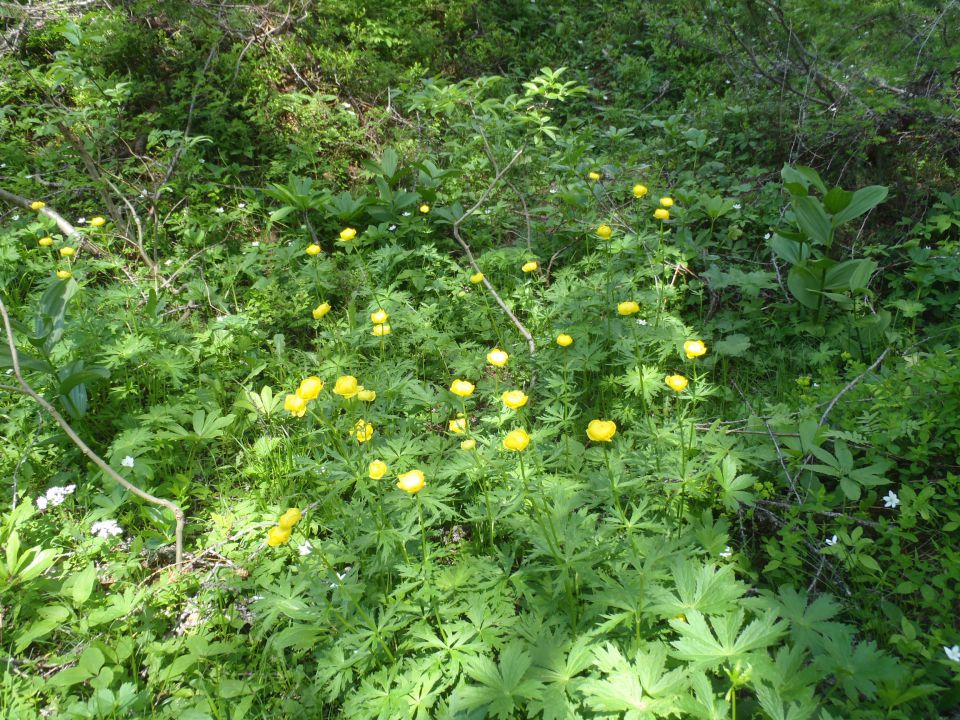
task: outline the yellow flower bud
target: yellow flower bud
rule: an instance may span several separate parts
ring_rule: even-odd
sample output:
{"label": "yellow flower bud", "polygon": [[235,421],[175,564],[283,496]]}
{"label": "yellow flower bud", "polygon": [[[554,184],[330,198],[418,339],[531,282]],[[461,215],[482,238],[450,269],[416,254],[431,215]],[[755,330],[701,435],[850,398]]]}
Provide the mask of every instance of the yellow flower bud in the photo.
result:
{"label": "yellow flower bud", "polygon": [[654,212],[654,218],[663,221],[670,220],[670,215],[669,211],[663,208],[657,208]]}
{"label": "yellow flower bud", "polygon": [[340,231],[339,236],[341,241],[348,242],[356,237],[357,233],[356,229],[351,227],[347,227]]}
{"label": "yellow flower bud", "polygon": [[100,227],[104,225],[106,221],[102,216],[96,216],[90,220],[89,224],[93,227]]}
{"label": "yellow flower bud", "polygon": [[505,449],[516,452],[521,452],[526,449],[530,441],[530,437],[526,431],[522,429],[515,429],[507,434],[503,439],[502,444]]}
{"label": "yellow flower bud", "polygon": [[296,393],[300,397],[308,401],[315,399],[324,388],[324,382],[319,378],[315,376],[310,376],[302,381]]}
{"label": "yellow flower bud", "polygon": [[469,451],[475,449],[477,444],[475,439],[471,438],[469,439],[463,440],[460,444],[461,449]]}
{"label": "yellow flower bud", "polygon": [[480,272],[471,275],[469,279],[471,284],[479,284],[483,282],[484,278],[484,274]]}
{"label": "yellow flower bud", "polygon": [[670,197],[664,197],[659,200],[660,205],[665,208],[671,208],[674,204],[674,200]]}
{"label": "yellow flower bud", "polygon": [[618,303],[617,308],[618,314],[622,316],[629,316],[639,312],[640,308],[638,303],[634,301],[626,301]]}
{"label": "yellow flower bud", "polygon": [[334,386],[333,393],[341,396],[345,398],[351,398],[359,393],[359,385],[356,377],[348,375],[339,377],[336,381]]}
{"label": "yellow flower bud", "polygon": [[639,199],[644,197],[648,192],[648,188],[641,184],[636,184],[632,190],[635,197]]}
{"label": "yellow flower bud", "polygon": [[388,465],[383,461],[378,459],[371,462],[368,467],[368,472],[370,479],[377,480],[381,479],[388,473]]}
{"label": "yellow flower bud", "polygon": [[685,376],[676,374],[665,377],[665,382],[671,389],[678,393],[683,391],[688,385],[688,380]]}
{"label": "yellow flower bud", "polygon": [[606,421],[598,419],[590,420],[587,429],[587,434],[590,440],[597,442],[610,442],[618,429],[614,421]]}
{"label": "yellow flower bud", "polygon": [[456,379],[451,383],[450,391],[454,394],[465,398],[470,396],[473,392],[475,388],[474,384],[473,384],[468,381],[460,379]]}
{"label": "yellow flower bud", "polygon": [[374,336],[381,337],[388,335],[393,331],[390,325],[386,323],[383,324],[378,324],[373,326],[372,333]]}
{"label": "yellow flower bud", "polygon": [[419,206],[419,211],[421,214],[425,214],[429,213],[431,208],[428,204],[424,203]]}
{"label": "yellow flower bud", "polygon": [[414,494],[420,491],[425,485],[425,478],[423,472],[419,470],[412,470],[399,476],[396,485],[398,488],[410,494]]}
{"label": "yellow flower bud", "polygon": [[324,302],[315,308],[312,312],[313,318],[316,320],[320,320],[331,310],[331,306],[328,302]]}
{"label": "yellow flower bud", "polygon": [[65,270],[58,270],[55,275],[60,279],[68,279],[72,277],[72,272]]}
{"label": "yellow flower bud", "polygon": [[689,340],[684,343],[683,348],[688,359],[691,359],[699,357],[705,354],[707,350],[706,345],[700,340]]}
{"label": "yellow flower bud", "polygon": [[595,233],[598,237],[604,240],[608,240],[612,235],[612,229],[609,225],[603,224],[596,228]]}
{"label": "yellow flower bud", "polygon": [[387,322],[389,316],[387,312],[382,309],[378,309],[370,315],[370,319],[372,323],[378,324],[382,324]]}
{"label": "yellow flower bud", "polygon": [[271,547],[276,547],[285,544],[289,541],[291,534],[291,530],[289,529],[283,528],[278,525],[270,529],[267,536],[267,545]]}
{"label": "yellow flower bud", "polygon": [[321,246],[314,244],[310,244],[305,251],[309,256],[316,256],[322,252]]}
{"label": "yellow flower bud", "polygon": [[498,348],[495,348],[487,354],[486,358],[489,363],[497,367],[502,367],[507,364],[509,357],[508,353]]}
{"label": "yellow flower bud", "polygon": [[592,172],[588,173],[588,178],[593,181],[599,181],[601,178],[601,174],[595,171],[590,171]]}
{"label": "yellow flower bud", "polygon": [[566,347],[570,346],[573,342],[573,338],[568,334],[562,333],[557,336],[556,341],[558,345],[562,347]]}
{"label": "yellow flower bud", "polygon": [[361,386],[357,394],[357,398],[362,401],[367,402],[371,402],[375,400],[377,395],[375,391],[366,389]]}
{"label": "yellow flower bud", "polygon": [[41,201],[35,201],[30,204],[30,209],[35,210],[33,211],[38,211],[45,207],[45,202]]}
{"label": "yellow flower bud", "polygon": [[60,248],[59,252],[62,257],[68,258],[74,256],[76,252],[75,248],[67,246]]}
{"label": "yellow flower bud", "polygon": [[292,417],[303,417],[306,412],[308,401],[296,394],[291,394],[286,396],[284,403],[284,410],[291,413]]}
{"label": "yellow flower bud", "polygon": [[39,239],[38,242],[39,246],[44,247],[48,247],[52,245],[54,241],[52,237],[47,236]]}
{"label": "yellow flower bud", "polygon": [[450,432],[457,434],[462,434],[466,432],[467,428],[467,418],[459,417],[449,421],[448,426]]}
{"label": "yellow flower bud", "polygon": [[532,260],[525,263],[521,268],[522,272],[526,273],[530,273],[536,271],[539,267],[538,261]]}
{"label": "yellow flower bud", "polygon": [[278,522],[278,527],[289,531],[302,519],[302,512],[297,508],[290,508],[281,516]]}
{"label": "yellow flower bud", "polygon": [[507,391],[502,394],[502,399],[505,406],[511,409],[517,409],[526,405],[528,401],[528,396],[521,390],[514,390],[512,391]]}

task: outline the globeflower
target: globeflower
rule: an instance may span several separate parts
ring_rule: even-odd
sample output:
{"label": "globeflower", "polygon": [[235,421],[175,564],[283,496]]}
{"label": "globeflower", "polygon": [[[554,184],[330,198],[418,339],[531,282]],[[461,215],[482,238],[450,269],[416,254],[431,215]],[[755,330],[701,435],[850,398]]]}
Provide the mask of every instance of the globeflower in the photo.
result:
{"label": "globeflower", "polygon": [[556,341],[557,344],[562,347],[566,347],[570,346],[573,342],[573,338],[568,334],[562,333],[557,336]]}
{"label": "globeflower", "polygon": [[467,422],[465,417],[460,417],[449,420],[448,427],[451,433],[462,434],[466,432],[467,428]]}
{"label": "globeflower", "polygon": [[429,205],[425,203],[420,205],[418,209],[421,214],[425,214],[429,213],[430,209],[431,209]]}
{"label": "globeflower", "polygon": [[486,356],[487,361],[492,365],[498,367],[502,367],[507,364],[509,357],[508,353],[498,348],[493,348]]}
{"label": "globeflower", "polygon": [[310,244],[305,251],[309,256],[315,256],[321,253],[322,249],[316,244]]}
{"label": "globeflower", "polygon": [[648,188],[641,184],[636,184],[632,190],[634,196],[638,199],[643,198],[648,192]]}
{"label": "globeflower", "polygon": [[538,261],[533,260],[529,261],[522,265],[521,270],[525,273],[530,273],[536,271],[539,267]]}
{"label": "globeflower", "polygon": [[95,216],[90,220],[89,224],[94,227],[100,227],[104,225],[106,221],[102,216]]}
{"label": "globeflower", "polygon": [[372,424],[361,419],[356,424],[354,428],[354,434],[357,440],[357,442],[361,444],[370,440],[375,432]]}
{"label": "globeflower", "polygon": [[390,325],[386,323],[373,325],[372,334],[373,335],[378,337],[382,337],[388,335],[393,331]]}
{"label": "globeflower", "polygon": [[307,406],[307,400],[296,394],[290,394],[286,396],[284,403],[284,410],[290,412],[293,417],[303,417],[306,412]]}
{"label": "globeflower", "polygon": [[340,231],[339,236],[341,241],[348,242],[356,237],[357,233],[356,229],[351,227],[347,227]]}
{"label": "globeflower", "polygon": [[321,379],[315,376],[310,376],[301,382],[295,394],[307,401],[315,399],[323,389],[325,384]]}
{"label": "globeflower", "polygon": [[325,302],[313,309],[312,313],[314,320],[321,320],[331,309],[331,305],[327,302]]}
{"label": "globeflower", "polygon": [[291,534],[291,530],[283,528],[278,525],[270,529],[267,536],[267,545],[270,547],[277,547],[285,544],[289,541]]}
{"label": "globeflower", "polygon": [[30,209],[35,210],[33,211],[38,211],[45,207],[45,202],[41,201],[35,201],[30,204]]}
{"label": "globeflower", "polygon": [[368,472],[370,479],[377,480],[382,479],[388,471],[388,465],[383,461],[378,459],[371,462],[368,467]]}
{"label": "globeflower", "polygon": [[72,277],[72,272],[65,270],[58,270],[55,275],[60,279],[68,279]]}
{"label": "globeflower", "polygon": [[471,284],[479,284],[483,282],[484,278],[484,274],[482,272],[478,272],[471,275],[469,279]]}
{"label": "globeflower", "polygon": [[290,508],[281,516],[278,522],[278,527],[282,529],[289,530],[293,528],[302,518],[302,512],[297,508]]}
{"label": "globeflower", "polygon": [[475,388],[474,384],[473,384],[468,381],[460,379],[456,379],[451,383],[450,391],[454,394],[464,398],[469,397],[473,392]]}
{"label": "globeflower", "polygon": [[608,421],[597,419],[593,419],[588,425],[586,432],[590,440],[597,442],[610,442],[617,431],[617,427],[614,421]]}
{"label": "globeflower", "polygon": [[603,224],[596,228],[595,233],[598,237],[604,240],[608,240],[612,235],[612,229],[609,225]]}
{"label": "globeflower", "polygon": [[67,246],[60,248],[59,252],[62,257],[68,258],[74,256],[76,252],[75,248]]}
{"label": "globeflower", "polygon": [[461,449],[467,451],[472,450],[476,448],[476,440],[472,438],[463,440],[460,444]]}
{"label": "globeflower", "polygon": [[670,215],[669,211],[663,208],[657,208],[654,212],[654,218],[663,221],[670,220]]}
{"label": "globeflower", "polygon": [[526,405],[528,401],[528,396],[521,390],[514,390],[512,391],[507,391],[502,394],[502,399],[505,406],[511,409],[517,409]]}
{"label": "globeflower", "polygon": [[530,443],[530,437],[526,431],[522,429],[516,429],[509,432],[503,439],[502,444],[505,449],[515,452],[523,452]]}
{"label": "globeflower", "polygon": [[634,301],[626,301],[618,303],[617,308],[618,314],[622,316],[629,316],[639,312],[640,308],[638,303]]}
{"label": "globeflower", "polygon": [[353,397],[359,393],[359,385],[356,377],[348,375],[339,377],[336,381],[334,386],[333,393],[348,399]]}
{"label": "globeflower", "polygon": [[371,402],[375,400],[377,395],[376,391],[372,390],[366,389],[361,386],[357,394],[357,398],[362,401],[367,402]]}
{"label": "globeflower", "polygon": [[410,494],[415,494],[421,490],[425,485],[425,478],[423,472],[417,469],[409,471],[399,476],[396,487]]}
{"label": "globeflower", "polygon": [[588,173],[588,178],[593,181],[599,181],[601,178],[601,174],[595,171],[592,171]]}
{"label": "globeflower", "polygon": [[39,239],[38,242],[39,246],[44,247],[48,247],[52,245],[54,241],[52,237],[47,236]]}
{"label": "globeflower", "polygon": [[674,200],[670,197],[664,197],[659,200],[660,205],[664,208],[671,208],[674,204]]}
{"label": "globeflower", "polygon": [[688,385],[688,380],[685,376],[676,374],[665,377],[665,382],[671,389],[678,393],[683,391]]}
{"label": "globeflower", "polygon": [[370,319],[372,323],[378,324],[382,324],[387,322],[389,316],[387,312],[382,309],[378,309],[370,315]]}
{"label": "globeflower", "polygon": [[704,355],[707,350],[706,346],[701,340],[689,340],[684,343],[683,348],[688,359],[692,359]]}

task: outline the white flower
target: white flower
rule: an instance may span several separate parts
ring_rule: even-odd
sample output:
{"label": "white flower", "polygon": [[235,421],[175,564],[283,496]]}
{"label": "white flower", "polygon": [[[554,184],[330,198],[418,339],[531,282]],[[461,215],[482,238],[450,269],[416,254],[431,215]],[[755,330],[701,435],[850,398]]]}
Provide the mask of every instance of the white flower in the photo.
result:
{"label": "white flower", "polygon": [[833,535],[831,538],[827,538],[825,541],[826,545],[830,546],[834,546],[837,543],[838,539],[837,535]]}
{"label": "white flower", "polygon": [[740,210],[742,207],[743,206],[739,203],[737,203],[732,206],[734,210]]}
{"label": "white flower", "polygon": [[890,508],[895,509],[901,502],[899,498],[895,492],[891,490],[887,495],[883,497],[884,503],[885,508]]}
{"label": "white flower", "polygon": [[173,261],[172,259],[166,259],[164,263],[165,266],[169,266],[172,265]]}
{"label": "white flower", "polygon": [[771,236],[771,232],[770,234],[769,232],[765,234],[764,237],[765,240],[769,240]]}
{"label": "white flower", "polygon": [[48,500],[43,496],[39,496],[41,497],[36,498],[35,503],[38,509],[42,511],[46,509],[48,505]]}
{"label": "white flower", "polygon": [[408,211],[404,211],[401,216],[408,217],[412,214]]}
{"label": "white flower", "polygon": [[239,209],[243,209],[246,207],[246,203],[242,203],[242,202],[237,204]]}
{"label": "white flower", "polygon": [[732,555],[732,550],[730,546],[726,546],[724,550],[720,553],[720,557],[727,558],[731,557]]}
{"label": "white flower", "polygon": [[202,158],[198,160],[200,164],[205,164],[205,159]]}
{"label": "white flower", "polygon": [[13,215],[11,219],[13,221],[18,221],[20,218],[20,216],[18,215]]}
{"label": "white flower", "polygon": [[121,464],[123,467],[132,468],[134,467],[135,461],[134,457],[127,455],[121,460]]}
{"label": "white flower", "polygon": [[298,546],[299,555],[304,556],[309,555],[313,549],[312,545],[309,540],[307,540]]}
{"label": "white flower", "polygon": [[343,108],[347,108],[348,109],[352,107],[351,103],[347,102],[343,102],[342,105]]}
{"label": "white flower", "polygon": [[640,318],[639,317],[636,322],[638,326],[644,326],[648,325],[648,321],[646,319]]}
{"label": "white flower", "polygon": [[955,645],[951,647],[943,646],[944,651],[948,659],[954,662],[960,662],[960,645]]}
{"label": "white flower", "polygon": [[77,223],[78,225],[82,225],[86,223],[86,219],[84,217],[80,217],[79,219],[78,217]]}
{"label": "white flower", "polygon": [[75,491],[76,487],[74,484],[61,487],[53,487],[48,489],[44,496],[45,505],[57,506],[63,503],[67,497]]}
{"label": "white flower", "polygon": [[115,519],[107,519],[109,520],[98,521],[91,526],[91,533],[96,536],[104,539],[122,534],[122,530]]}
{"label": "white flower", "polygon": [[388,230],[391,232],[395,231],[397,229],[397,225],[395,224],[391,224],[390,226],[389,224]]}
{"label": "white flower", "polygon": [[259,247],[260,243],[259,241],[252,241],[251,244],[252,247]]}

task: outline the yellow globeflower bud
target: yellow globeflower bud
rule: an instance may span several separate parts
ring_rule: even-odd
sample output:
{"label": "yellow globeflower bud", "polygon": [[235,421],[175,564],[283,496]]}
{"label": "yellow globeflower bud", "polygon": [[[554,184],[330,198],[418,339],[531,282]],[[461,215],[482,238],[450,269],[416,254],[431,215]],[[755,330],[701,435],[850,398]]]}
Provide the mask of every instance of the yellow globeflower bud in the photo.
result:
{"label": "yellow globeflower bud", "polygon": [[368,472],[370,479],[377,480],[381,479],[388,473],[388,465],[383,461],[378,459],[371,462],[368,467]]}
{"label": "yellow globeflower bud", "polygon": [[314,244],[310,244],[305,251],[309,256],[316,256],[322,252],[321,246]]}
{"label": "yellow globeflower bud", "polygon": [[450,389],[452,393],[461,397],[469,397],[473,392],[475,388],[474,384],[473,384],[468,381],[460,379],[457,379],[452,382]]}
{"label": "yellow globeflower bud", "polygon": [[616,422],[610,421],[606,421],[598,419],[590,420],[587,429],[587,434],[590,440],[597,442],[610,442],[617,430]]}
{"label": "yellow globeflower bud", "polygon": [[309,401],[315,399],[324,388],[324,382],[319,378],[315,376],[310,376],[302,381],[296,393],[298,395],[305,400]]}
{"label": "yellow globeflower bud", "polygon": [[466,432],[467,428],[467,418],[459,417],[449,421],[448,426],[450,432],[457,434],[462,434]]}
{"label": "yellow globeflower bud", "polygon": [[423,472],[419,470],[413,470],[400,475],[396,484],[398,488],[410,494],[414,494],[420,491],[425,485],[425,478]]}
{"label": "yellow globeflower bud", "polygon": [[484,278],[484,273],[478,272],[470,276],[469,280],[471,284],[479,284],[483,282]]}
{"label": "yellow globeflower bud", "polygon": [[357,440],[361,444],[370,440],[375,432],[372,424],[361,419],[356,424],[354,428],[354,434]]}
{"label": "yellow globeflower bud", "polygon": [[517,409],[524,406],[528,401],[528,396],[521,390],[514,390],[512,391],[507,391],[502,394],[502,399],[505,406],[511,409]]}
{"label": "yellow globeflower bud", "polygon": [[503,367],[507,364],[509,357],[508,353],[498,348],[495,348],[489,352],[486,357],[487,361],[492,365],[499,367]]}
{"label": "yellow globeflower bud", "polygon": [[357,398],[362,401],[367,402],[371,402],[375,400],[377,395],[375,391],[366,389],[361,387],[357,394]]}
{"label": "yellow globeflower bud", "polygon": [[705,354],[707,350],[706,345],[700,340],[689,340],[684,343],[683,348],[688,359],[691,359],[699,357]]}
{"label": "yellow globeflower bud", "polygon": [[515,429],[507,434],[503,439],[502,444],[505,449],[516,452],[521,452],[526,449],[530,441],[530,437],[526,431],[522,429]]}
{"label": "yellow globeflower bud", "polygon": [[685,376],[676,374],[665,377],[665,382],[671,389],[679,393],[683,391],[688,385],[688,380]]}
{"label": "yellow globeflower bud", "polygon": [[373,326],[372,333],[374,336],[381,337],[388,335],[393,331],[390,325],[386,323],[383,324],[377,324]]}
{"label": "yellow globeflower bud", "polygon": [[60,279],[68,279],[72,277],[72,272],[65,270],[58,270],[55,275]]}
{"label": "yellow globeflower bud", "polygon": [[612,235],[612,229],[609,225],[603,224],[596,228],[595,233],[598,237],[604,240],[608,240]]}
{"label": "yellow globeflower bud", "polygon": [[429,205],[425,203],[419,206],[419,211],[421,214],[425,214],[429,213],[430,209],[431,209]]}
{"label": "yellow globeflower bud", "polygon": [[570,346],[573,342],[573,338],[568,334],[562,333],[557,336],[556,341],[558,345],[562,347],[566,347]]}
{"label": "yellow globeflower bud", "polygon": [[378,309],[370,315],[370,319],[372,323],[379,324],[386,323],[389,316],[387,312],[382,309]]}
{"label": "yellow globeflower bud", "polygon": [[89,224],[93,227],[100,227],[104,225],[106,221],[102,216],[96,216],[90,220]]}
{"label": "yellow globeflower bud", "polygon": [[640,308],[638,303],[634,301],[626,301],[618,303],[617,308],[618,314],[622,316],[629,316],[639,312]]}
{"label": "yellow globeflower bud", "polygon": [[30,209],[38,211],[45,207],[45,202],[41,201],[35,201],[30,204]]}
{"label": "yellow globeflower bud", "polygon": [[313,318],[316,320],[322,319],[331,309],[331,305],[326,301],[315,308],[312,312]]}
{"label": "yellow globeflower bud", "polygon": [[289,541],[291,534],[291,530],[289,529],[283,528],[278,525],[270,529],[267,536],[267,545],[271,547],[276,547],[285,544]]}
{"label": "yellow globeflower bud", "polygon": [[530,273],[536,271],[539,267],[538,261],[533,260],[525,263],[521,268],[522,272],[526,273]]}
{"label": "yellow globeflower bud", "polygon": [[635,197],[639,199],[644,197],[648,192],[648,188],[641,184],[636,184],[632,190]]}
{"label": "yellow globeflower bud", "polygon": [[356,377],[348,375],[339,377],[336,381],[334,386],[333,393],[341,396],[345,398],[351,398],[358,394],[359,390],[359,385]]}
{"label": "yellow globeflower bud", "polygon": [[290,412],[293,417],[303,417],[306,412],[308,401],[296,394],[286,395],[284,403],[284,410]]}
{"label": "yellow globeflower bud", "polygon": [[661,221],[665,221],[670,219],[670,215],[669,211],[663,208],[657,208],[654,212],[654,218]]}
{"label": "yellow globeflower bud", "polygon": [[341,241],[347,242],[355,238],[357,234],[357,230],[351,227],[347,227],[340,231],[339,236]]}
{"label": "yellow globeflower bud", "polygon": [[278,522],[278,527],[282,529],[290,530],[302,519],[302,512],[297,508],[290,508],[281,516]]}
{"label": "yellow globeflower bud", "polygon": [[659,200],[660,205],[665,208],[671,208],[674,204],[674,200],[670,197],[664,197]]}
{"label": "yellow globeflower bud", "polygon": [[475,439],[471,438],[469,439],[463,440],[460,444],[461,449],[469,451],[475,449],[477,444]]}
{"label": "yellow globeflower bud", "polygon": [[62,257],[68,258],[74,256],[76,252],[75,248],[67,246],[60,248],[59,252]]}
{"label": "yellow globeflower bud", "polygon": [[599,181],[601,178],[601,174],[595,171],[590,171],[592,172],[588,173],[588,178],[593,181]]}
{"label": "yellow globeflower bud", "polygon": [[39,246],[44,247],[48,247],[52,245],[54,241],[52,237],[47,236],[39,239],[38,242]]}

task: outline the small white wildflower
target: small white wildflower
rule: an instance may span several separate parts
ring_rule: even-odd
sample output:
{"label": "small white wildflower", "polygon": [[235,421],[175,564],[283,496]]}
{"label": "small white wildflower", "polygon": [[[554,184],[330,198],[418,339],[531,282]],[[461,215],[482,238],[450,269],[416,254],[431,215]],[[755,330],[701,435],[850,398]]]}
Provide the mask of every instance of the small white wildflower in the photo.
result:
{"label": "small white wildflower", "polygon": [[0,163],[0,169],[8,167],[6,163]]}
{"label": "small white wildflower", "polygon": [[48,500],[43,496],[39,496],[41,497],[36,498],[35,503],[38,509],[42,511],[48,508]]}
{"label": "small white wildflower", "polygon": [[388,226],[388,230],[391,232],[395,231],[397,229],[397,225],[396,224],[392,224]]}
{"label": "small white wildflower", "polygon": [[172,259],[166,259],[164,263],[165,266],[169,266],[172,265],[173,261]]}
{"label": "small white wildflower", "polygon": [[310,554],[313,549],[312,545],[309,540],[307,540],[298,546],[298,551],[301,556],[306,556]]}
{"label": "small white wildflower", "polygon": [[885,508],[889,508],[894,509],[899,505],[901,501],[895,492],[891,490],[887,495],[883,497],[884,503]]}
{"label": "small white wildflower", "polygon": [[135,460],[133,456],[127,455],[121,461],[121,466],[129,468],[134,468]]}
{"label": "small white wildflower", "polygon": [[960,645],[955,645],[951,647],[943,646],[944,651],[948,659],[954,662],[960,662]]}
{"label": "small white wildflower", "polygon": [[20,216],[18,215],[13,215],[11,219],[13,221],[18,221],[20,218]]}
{"label": "small white wildflower", "polygon": [[251,242],[251,246],[254,247],[258,247],[260,246],[260,242],[255,240]]}
{"label": "small white wildflower", "polygon": [[242,203],[242,202],[237,204],[239,209],[243,209],[246,207],[246,203]]}
{"label": "small white wildflower", "polygon": [[812,382],[812,387],[815,388],[819,388],[820,386],[820,384],[815,382],[813,384]]}
{"label": "small white wildflower", "polygon": [[7,375],[9,375],[13,374],[13,368],[9,368],[6,372]]}
{"label": "small white wildflower", "polygon": [[205,159],[202,158],[198,160],[200,164],[205,164]]}
{"label": "small white wildflower", "polygon": [[409,211],[404,211],[402,214],[403,217],[409,217],[411,214],[411,212]]}
{"label": "small white wildflower", "polygon": [[122,530],[115,519],[107,519],[109,520],[98,521],[91,526],[91,533],[96,536],[105,539],[114,536],[122,535]]}
{"label": "small white wildflower", "polygon": [[771,237],[771,233],[768,232],[763,236],[765,240],[769,240]]}
{"label": "small white wildflower", "polygon": [[225,213],[224,212],[224,208],[223,207],[220,207],[216,208],[216,213],[221,214]]}
{"label": "small white wildflower", "polygon": [[343,108],[347,108],[348,109],[352,107],[351,103],[347,102],[343,102],[342,105]]}
{"label": "small white wildflower", "polygon": [[830,546],[834,546],[838,541],[838,539],[837,535],[833,535],[831,538],[827,538],[825,541],[826,545]]}
{"label": "small white wildflower", "polygon": [[47,503],[52,506],[57,506],[62,504],[70,494],[74,492],[76,487],[74,484],[61,487],[52,487],[47,490],[44,497]]}
{"label": "small white wildflower", "polygon": [[78,217],[77,223],[78,225],[82,225],[86,223],[86,219],[84,217],[80,217],[79,219]]}
{"label": "small white wildflower", "polygon": [[636,320],[637,325],[640,326],[644,326],[648,325],[648,321],[646,319],[640,318]]}
{"label": "small white wildflower", "polygon": [[742,207],[743,206],[739,203],[737,203],[732,206],[734,210],[740,210]]}
{"label": "small white wildflower", "polygon": [[726,546],[724,550],[720,553],[720,557],[727,558],[731,557],[732,555],[732,550],[730,546]]}

